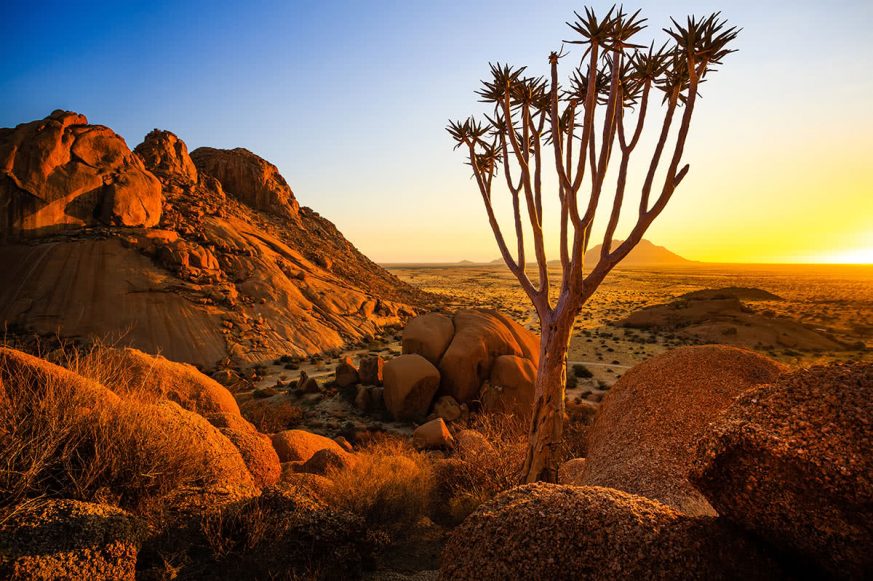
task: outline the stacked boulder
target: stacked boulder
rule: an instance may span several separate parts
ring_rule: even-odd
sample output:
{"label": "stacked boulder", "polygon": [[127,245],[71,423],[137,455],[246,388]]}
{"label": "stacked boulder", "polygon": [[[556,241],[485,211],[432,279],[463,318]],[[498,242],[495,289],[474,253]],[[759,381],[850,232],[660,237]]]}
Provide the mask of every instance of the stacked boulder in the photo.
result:
{"label": "stacked boulder", "polygon": [[753,386],[774,381],[784,369],[777,362],[751,351],[725,346],[696,346],[676,349],[652,358],[632,368],[617,381],[604,399],[588,437],[588,455],[579,484],[610,487],[659,501],[689,515],[715,515],[715,511],[700,492],[688,481],[687,474],[694,460],[698,441],[705,427],[727,409],[736,397]]}
{"label": "stacked boulder", "polygon": [[744,393],[702,434],[690,478],[721,517],[754,535],[785,554],[799,575],[852,579],[873,579],[873,377],[873,363],[820,366],[787,374],[772,383]]}
{"label": "stacked boulder", "polygon": [[505,315],[492,310],[460,310],[453,317],[440,313],[428,313],[412,319],[404,330],[402,338],[402,354],[386,363],[384,369],[384,398],[387,409],[397,420],[422,420],[432,410],[448,421],[459,418],[463,406],[480,405],[487,410],[523,414],[529,413],[533,400],[535,374],[539,356],[539,340],[535,335]]}

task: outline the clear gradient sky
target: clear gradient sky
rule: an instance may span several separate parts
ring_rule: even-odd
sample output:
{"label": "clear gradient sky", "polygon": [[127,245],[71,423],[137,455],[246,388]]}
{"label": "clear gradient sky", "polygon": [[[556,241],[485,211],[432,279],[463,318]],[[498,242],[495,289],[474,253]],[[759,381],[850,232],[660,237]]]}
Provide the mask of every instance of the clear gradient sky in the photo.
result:
{"label": "clear gradient sky", "polygon": [[[240,1],[46,2],[4,0],[0,22],[0,127],[44,117],[57,108],[74,110],[114,129],[133,147],[153,128],[170,129],[190,146],[245,147],[276,163],[301,201],[330,219],[365,253],[379,262],[488,260],[499,256],[476,187],[444,129],[447,119],[482,111],[472,92],[487,73],[489,61],[508,61],[545,74],[548,54],[571,35],[565,23],[584,2],[499,0],[389,1]],[[704,84],[685,155],[692,171],[646,237],[691,259],[730,262],[873,262],[873,4],[870,0],[722,1],[641,0],[624,4],[631,9],[642,8],[651,25],[639,39],[661,39],[669,15],[704,14],[716,10],[744,29],[723,69]],[[611,2],[588,2],[605,13]]]}

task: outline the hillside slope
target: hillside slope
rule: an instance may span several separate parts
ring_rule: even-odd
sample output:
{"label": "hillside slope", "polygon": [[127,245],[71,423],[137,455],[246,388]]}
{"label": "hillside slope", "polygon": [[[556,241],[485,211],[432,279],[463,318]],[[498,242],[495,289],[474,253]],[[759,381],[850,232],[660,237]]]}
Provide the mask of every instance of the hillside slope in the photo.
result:
{"label": "hillside slope", "polygon": [[0,321],[13,330],[71,337],[96,336],[121,337],[121,343],[209,367],[226,357],[242,362],[256,362],[287,354],[312,354],[368,338],[384,326],[399,324],[430,297],[403,283],[361,254],[331,223],[309,208],[300,207],[290,188],[274,166],[247,150],[200,150],[193,160],[183,142],[170,132],[155,130],[131,153],[123,139],[106,127],[89,125],[84,116],[58,110],[45,119],[0,131],[0,265],[8,275],[0,277]]}

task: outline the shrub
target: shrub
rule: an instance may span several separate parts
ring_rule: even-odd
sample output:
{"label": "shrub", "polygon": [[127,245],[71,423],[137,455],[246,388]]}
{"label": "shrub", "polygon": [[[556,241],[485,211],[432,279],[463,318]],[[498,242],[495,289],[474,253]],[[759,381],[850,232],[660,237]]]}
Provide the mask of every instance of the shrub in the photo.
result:
{"label": "shrub", "polygon": [[326,490],[324,496],[328,504],[360,516],[370,528],[381,530],[395,536],[411,528],[428,511],[433,485],[432,465],[428,457],[414,449],[407,440],[387,436],[376,439],[357,454],[357,462],[345,468],[330,467],[325,475],[333,481],[333,486]]}
{"label": "shrub", "polygon": [[0,506],[7,510],[30,498],[53,497],[114,504],[133,509],[178,487],[196,484],[200,479],[204,458],[198,443],[183,427],[160,423],[161,409],[135,400],[122,400],[101,386],[34,359],[34,363],[46,365],[37,371],[24,365],[11,370],[7,359],[0,366],[0,459]]}
{"label": "shrub", "polygon": [[479,414],[470,421],[469,428],[478,432],[491,444],[491,448],[474,446],[460,449],[454,458],[436,464],[436,492],[434,496],[433,515],[436,520],[452,525],[459,523],[482,503],[502,492],[520,484],[527,445],[527,422],[508,414]]}
{"label": "shrub", "polygon": [[573,375],[578,378],[589,378],[593,377],[593,373],[583,364],[574,364],[572,368],[573,370]]}

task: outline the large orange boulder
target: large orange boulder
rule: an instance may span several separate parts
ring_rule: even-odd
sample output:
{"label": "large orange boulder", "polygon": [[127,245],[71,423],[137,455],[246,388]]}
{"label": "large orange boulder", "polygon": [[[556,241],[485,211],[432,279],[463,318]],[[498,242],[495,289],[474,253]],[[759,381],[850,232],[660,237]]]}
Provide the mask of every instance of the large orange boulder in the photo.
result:
{"label": "large orange boulder", "polygon": [[107,225],[152,227],[158,224],[161,215],[162,197],[161,184],[144,166],[140,158],[131,152],[122,138],[107,127],[88,124],[86,116],[59,110],[44,119],[19,125],[10,129],[0,129],[0,207],[5,208],[0,215],[0,233],[4,237],[35,236],[60,230],[103,224]]}
{"label": "large orange boulder", "polygon": [[245,464],[254,479],[256,485],[261,488],[275,484],[280,480],[282,469],[279,459],[269,436],[259,433],[253,425],[241,416],[231,413],[214,413],[207,416],[208,421],[220,431],[238,449]]}
{"label": "large orange boulder", "polygon": [[402,353],[407,354],[419,354],[435,365],[439,365],[440,360],[451,342],[454,332],[454,325],[451,318],[441,313],[432,312],[417,316],[409,321],[402,334]]}
{"label": "large orange boulder", "polygon": [[512,355],[503,355],[496,358],[493,365],[489,382],[484,385],[480,397],[483,409],[490,412],[508,413],[521,417],[532,413],[535,391],[535,384],[537,369],[532,360]]}
{"label": "large orange boulder", "polygon": [[67,369],[21,351],[0,346],[0,402],[4,390],[25,389],[40,397],[54,389],[75,393],[77,403],[85,406],[114,404],[120,401],[119,396],[97,382],[85,378]]}
{"label": "large orange boulder", "polygon": [[503,355],[511,355],[527,359],[533,362],[534,368],[539,362],[539,341],[538,337],[502,313],[490,310],[463,310],[456,313],[453,320],[455,330],[451,343],[440,360],[439,367],[441,378],[441,392],[453,396],[458,402],[468,402],[477,398],[484,381],[490,378],[495,359]]}
{"label": "large orange boulder", "polygon": [[383,395],[385,406],[397,420],[418,420],[426,416],[440,383],[440,374],[436,367],[423,357],[415,354],[399,356],[386,362],[383,373],[384,390]]}
{"label": "large orange boulder", "polygon": [[133,150],[143,161],[146,167],[155,175],[170,176],[186,179],[193,182],[198,181],[198,172],[188,152],[186,144],[172,132],[155,129],[146,136],[143,142]]}
{"label": "large orange boulder", "polygon": [[609,488],[532,484],[511,489],[482,505],[451,533],[442,554],[441,578],[450,580],[513,579],[586,580],[645,579],[778,579],[778,569],[771,561],[731,528],[710,517],[690,517],[658,502]]}
{"label": "large orange boulder", "polygon": [[289,218],[296,218],[299,212],[299,205],[290,187],[274,165],[244,148],[237,148],[230,150],[201,147],[191,152],[191,157],[198,170],[215,178],[220,182],[225,192],[234,196],[242,202],[254,209]]}
{"label": "large orange boulder", "polygon": [[234,397],[226,388],[191,365],[172,361],[160,356],[154,356],[132,348],[105,350],[100,355],[117,367],[126,377],[127,388],[158,399],[168,399],[177,403],[185,409],[205,416],[212,413],[228,413],[239,415],[240,409]]}
{"label": "large orange boulder", "polygon": [[588,438],[588,454],[582,481],[586,485],[610,487],[660,501],[690,515],[714,515],[715,511],[704,496],[688,480],[687,475],[696,455],[697,444],[706,426],[728,408],[737,396],[753,386],[774,381],[783,370],[775,361],[750,351],[724,346],[681,347],[662,354],[632,368],[619,379],[604,399]]}
{"label": "large orange boulder", "polygon": [[63,499],[24,504],[0,524],[0,578],[12,580],[52,579],[135,580],[138,548],[143,539],[144,524],[123,510],[111,506]]}
{"label": "large orange boulder", "polygon": [[873,453],[873,363],[820,366],[788,374],[771,383],[744,393],[703,433],[691,478],[721,516],[754,533],[805,566],[811,561],[819,567],[805,569],[810,578],[873,579]]}
{"label": "large orange boulder", "polygon": [[304,430],[294,429],[280,432],[272,436],[272,443],[281,462],[300,462],[305,463],[321,450],[328,449],[340,453],[345,452],[336,441]]}

